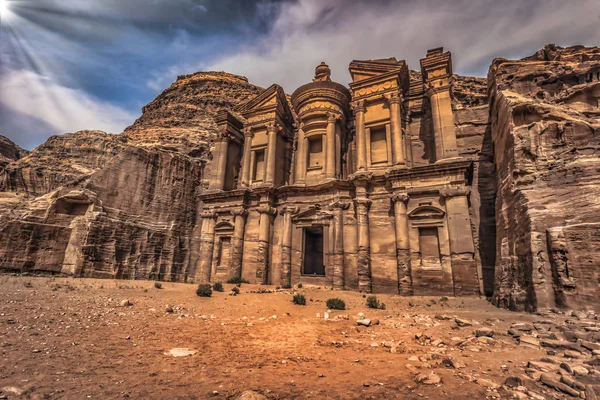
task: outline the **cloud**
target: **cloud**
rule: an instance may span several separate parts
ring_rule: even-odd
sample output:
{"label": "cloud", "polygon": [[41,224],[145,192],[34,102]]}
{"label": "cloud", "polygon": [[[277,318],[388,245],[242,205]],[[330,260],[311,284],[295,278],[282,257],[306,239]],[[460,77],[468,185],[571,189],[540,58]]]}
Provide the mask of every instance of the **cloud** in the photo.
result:
{"label": "cloud", "polygon": [[476,1],[458,0],[451,1],[415,0],[400,1],[300,0],[282,7],[268,34],[250,46],[229,54],[204,67],[211,70],[222,70],[247,76],[251,82],[266,87],[272,83],[279,83],[289,92],[311,79],[315,66],[321,61],[326,61],[332,69],[332,78],[342,83],[349,82],[348,65],[352,59],[383,58],[393,56],[407,61],[411,69],[419,69],[419,59],[424,57],[427,49],[442,46],[453,52],[454,70],[459,73],[485,76],[493,57],[521,57],[532,54],[548,42],[563,45],[585,44],[594,45],[600,42],[599,16],[600,4],[597,0],[580,0],[576,2],[566,2],[562,0],[480,0]]}
{"label": "cloud", "polygon": [[[0,88],[0,107],[2,116],[9,116],[0,122],[0,134],[9,137],[23,147],[30,149],[40,143],[40,136],[47,137],[53,134],[70,132],[87,129],[101,130],[111,133],[120,133],[135,120],[136,115],[129,111],[98,99],[80,90],[62,86],[44,76],[25,70],[19,71],[9,70],[2,74],[2,84]],[[51,131],[39,132],[38,129],[50,129]]]}

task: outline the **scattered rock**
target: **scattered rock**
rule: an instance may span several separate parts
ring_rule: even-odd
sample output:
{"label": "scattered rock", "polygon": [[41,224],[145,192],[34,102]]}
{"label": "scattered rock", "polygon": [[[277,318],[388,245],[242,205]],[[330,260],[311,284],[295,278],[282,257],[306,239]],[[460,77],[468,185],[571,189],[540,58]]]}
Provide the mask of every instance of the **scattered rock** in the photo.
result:
{"label": "scattered rock", "polygon": [[169,351],[169,352],[164,354],[170,355],[174,357],[184,357],[191,356],[197,353],[199,351],[188,348],[174,348]]}
{"label": "scattered rock", "polygon": [[504,383],[504,385],[510,388],[516,388],[523,385],[523,380],[519,377],[517,376],[507,377]]}
{"label": "scattered rock", "polygon": [[357,325],[362,326],[369,327],[371,324],[371,320],[367,319],[361,319],[357,320]]}
{"label": "scattered rock", "polygon": [[429,385],[436,385],[441,383],[441,377],[435,373],[433,372],[429,372],[431,373],[425,374],[426,373],[418,374],[415,378],[415,382],[424,384]]}
{"label": "scattered rock", "polygon": [[471,321],[459,318],[455,318],[455,324],[456,322],[457,326],[462,327],[472,326],[473,325]]}
{"label": "scattered rock", "polygon": [[126,299],[123,299],[119,304],[120,307],[129,307],[133,306],[133,304],[130,300]]}
{"label": "scattered rock", "polygon": [[240,400],[267,400],[267,397],[257,392],[250,390],[248,390],[243,392],[235,399]]}
{"label": "scattered rock", "polygon": [[492,329],[485,327],[480,328],[476,329],[475,334],[476,337],[491,337],[494,335],[494,331]]}
{"label": "scattered rock", "polygon": [[575,397],[579,397],[579,391],[574,389],[567,385],[558,381],[553,375],[547,374],[545,373],[540,376],[540,381],[544,384],[554,389],[570,395]]}

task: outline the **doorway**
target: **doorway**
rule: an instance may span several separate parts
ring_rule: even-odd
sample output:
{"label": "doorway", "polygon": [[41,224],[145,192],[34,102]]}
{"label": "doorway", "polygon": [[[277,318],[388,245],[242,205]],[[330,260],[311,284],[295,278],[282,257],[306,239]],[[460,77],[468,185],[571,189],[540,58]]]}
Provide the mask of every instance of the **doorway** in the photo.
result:
{"label": "doorway", "polygon": [[304,252],[303,275],[325,276],[325,267],[323,261],[323,226],[317,227],[304,228]]}

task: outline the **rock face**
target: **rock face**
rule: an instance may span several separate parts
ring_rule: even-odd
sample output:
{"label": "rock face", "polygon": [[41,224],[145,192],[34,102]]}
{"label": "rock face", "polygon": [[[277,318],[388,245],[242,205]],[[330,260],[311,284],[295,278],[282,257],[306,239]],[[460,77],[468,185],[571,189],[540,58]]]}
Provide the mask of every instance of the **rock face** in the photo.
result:
{"label": "rock face", "polygon": [[[0,136],[0,270],[59,273],[73,276],[184,281],[240,276],[258,283],[314,282],[345,289],[408,294],[489,295],[498,306],[521,310],[555,307],[583,308],[599,306],[600,260],[600,49],[578,46],[563,48],[551,45],[520,61],[493,60],[487,79],[453,75],[450,53],[440,48],[428,51],[417,73],[395,58],[352,62],[350,89],[331,81],[327,65],[318,65],[314,82],[300,87],[290,99],[276,84],[265,90],[250,83],[243,77],[216,71],[182,76],[142,110],[144,114],[120,135],[86,131],[55,136],[29,154]],[[311,274],[301,273],[306,257],[315,262]],[[307,239],[315,249],[306,250]]]}
{"label": "rock face", "polygon": [[496,204],[496,273],[494,299],[496,304],[519,310],[529,310],[556,306],[577,308],[598,307],[600,267],[600,83],[600,49],[577,46],[565,49],[550,45],[532,56],[519,61],[494,60],[488,75],[490,114],[498,186]]}
{"label": "rock face", "polygon": [[13,162],[6,162],[0,170],[0,269],[59,273],[77,276],[131,279],[154,279],[184,281],[190,264],[197,263],[198,253],[193,246],[199,203],[196,197],[205,164],[211,157],[210,151],[217,127],[211,115],[222,109],[230,108],[255,94],[260,88],[248,84],[246,78],[224,73],[202,73],[182,77],[144,109],[143,116],[122,135],[111,135],[98,131],[85,131],[55,136],[29,154],[23,151],[7,140],[2,142],[2,154]]}

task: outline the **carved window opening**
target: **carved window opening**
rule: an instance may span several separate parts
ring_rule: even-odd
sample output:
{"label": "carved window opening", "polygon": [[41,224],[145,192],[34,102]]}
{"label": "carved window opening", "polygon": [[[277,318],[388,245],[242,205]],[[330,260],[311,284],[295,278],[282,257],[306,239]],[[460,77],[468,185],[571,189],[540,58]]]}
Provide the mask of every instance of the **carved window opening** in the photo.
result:
{"label": "carved window opening", "polygon": [[323,251],[324,247],[323,234],[323,226],[311,227],[304,228],[304,259],[302,273],[303,275],[320,276],[325,276],[325,271]]}
{"label": "carved window opening", "polygon": [[217,264],[217,268],[221,269],[225,269],[229,267],[231,252],[231,236],[219,237],[219,247]]}
{"label": "carved window opening", "polygon": [[76,216],[80,216],[85,215],[89,207],[88,203],[71,202],[67,200],[63,199],[58,199],[55,205],[55,209],[56,213]]}
{"label": "carved window opening", "polygon": [[242,156],[242,148],[237,142],[231,141],[228,146],[226,166],[225,181],[223,186],[224,190],[232,190],[236,188],[241,168]]}
{"label": "carved window opening", "polygon": [[421,255],[423,269],[441,269],[441,258],[438,228],[434,227],[424,227],[419,229],[419,244]]}
{"label": "carved window opening", "polygon": [[317,169],[322,169],[323,163],[323,141],[322,136],[317,136],[308,139],[308,170]]}
{"label": "carved window opening", "polygon": [[370,133],[371,165],[380,165],[388,163],[388,155],[387,134],[385,125],[381,126],[375,127],[370,128]]}
{"label": "carved window opening", "polygon": [[255,151],[254,163],[252,177],[252,181],[263,181],[265,173],[265,149]]}

